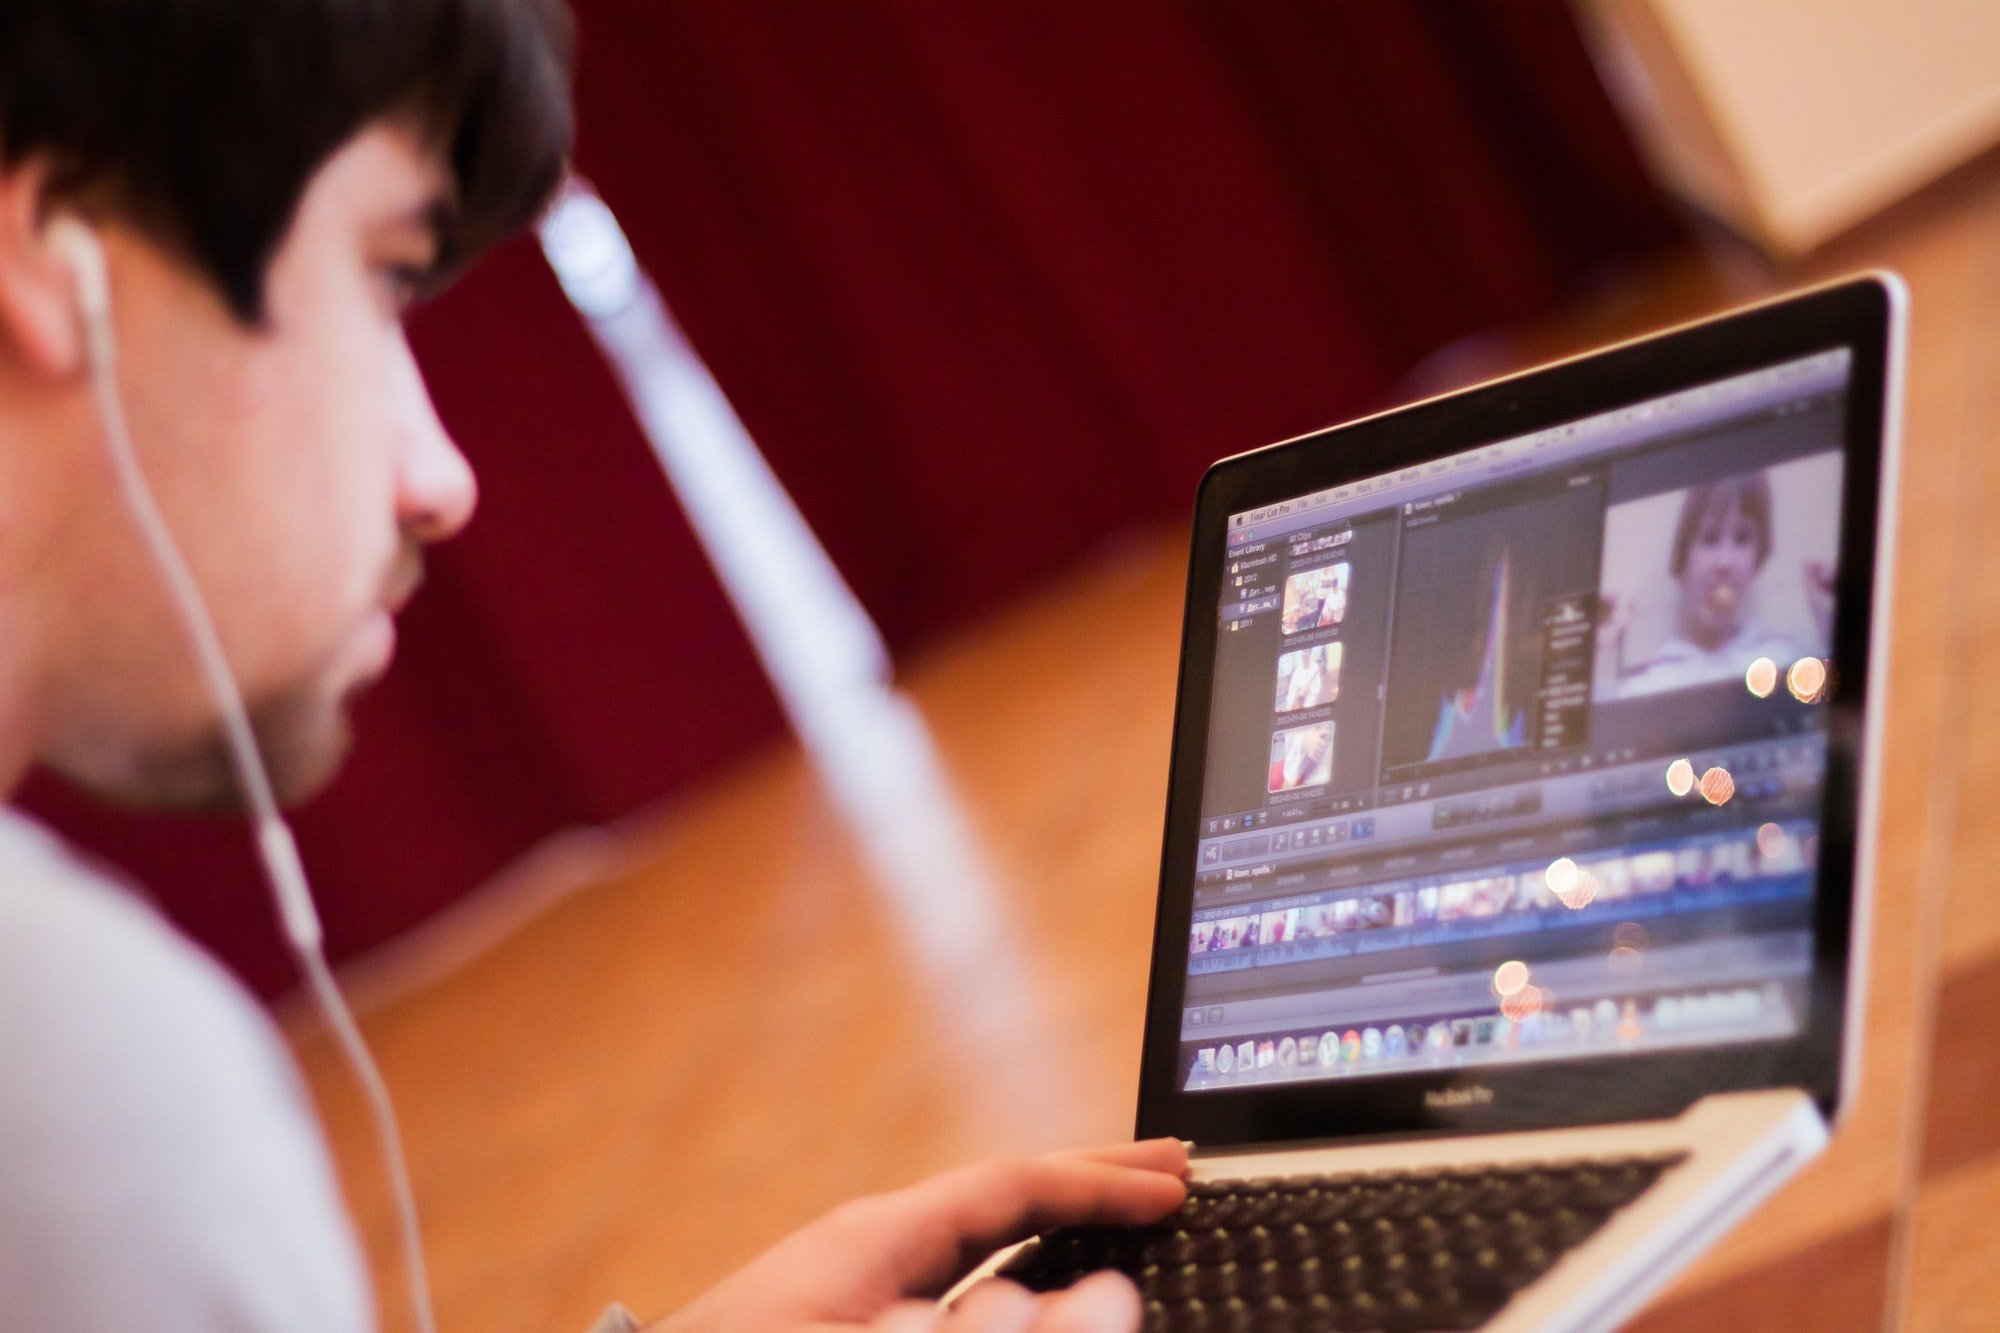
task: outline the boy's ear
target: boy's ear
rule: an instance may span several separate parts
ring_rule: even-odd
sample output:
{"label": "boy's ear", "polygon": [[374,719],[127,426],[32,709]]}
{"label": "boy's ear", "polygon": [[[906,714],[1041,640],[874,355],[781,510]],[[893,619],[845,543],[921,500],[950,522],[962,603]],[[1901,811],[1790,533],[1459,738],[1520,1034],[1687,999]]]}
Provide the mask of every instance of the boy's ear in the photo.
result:
{"label": "boy's ear", "polygon": [[46,165],[33,160],[0,169],[0,353],[35,375],[63,379],[82,374],[86,367],[82,316],[76,278],[66,257],[49,243],[47,227]]}

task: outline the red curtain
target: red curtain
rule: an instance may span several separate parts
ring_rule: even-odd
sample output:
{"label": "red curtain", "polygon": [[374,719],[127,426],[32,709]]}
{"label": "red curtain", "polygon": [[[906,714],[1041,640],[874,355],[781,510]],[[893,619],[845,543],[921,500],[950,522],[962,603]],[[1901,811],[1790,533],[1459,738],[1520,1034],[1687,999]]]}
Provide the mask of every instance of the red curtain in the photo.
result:
{"label": "red curtain", "polygon": [[1602,261],[1661,241],[1672,226],[1612,112],[1565,8],[1554,0],[1023,3],[1013,0],[745,3],[741,0],[596,0],[585,5],[581,159],[765,450],[895,645],[902,646],[1036,581],[1125,522],[1185,513],[1200,471],[1215,458],[1329,423],[1369,405],[1415,361],[1457,337],[1544,310]]}
{"label": "red curtain", "polygon": [[[582,0],[579,158],[762,447],[896,648],[903,651],[1072,563],[1123,526],[1178,518],[1208,461],[1368,408],[1418,359],[1457,337],[1543,311],[1605,263],[1660,244],[1674,229],[1604,98],[1566,11],[1557,1],[1024,4],[1017,0]],[[514,242],[419,320],[416,341],[443,412],[481,471],[485,505],[467,536],[436,554],[433,580],[410,610],[399,667],[362,709],[355,762],[300,823],[336,953],[348,954],[430,915],[557,826],[613,817],[675,790],[774,734],[780,718],[746,645],[607,375],[529,244]],[[265,991],[290,982],[237,828],[101,812],[42,782],[30,802],[152,884],[173,913]]]}

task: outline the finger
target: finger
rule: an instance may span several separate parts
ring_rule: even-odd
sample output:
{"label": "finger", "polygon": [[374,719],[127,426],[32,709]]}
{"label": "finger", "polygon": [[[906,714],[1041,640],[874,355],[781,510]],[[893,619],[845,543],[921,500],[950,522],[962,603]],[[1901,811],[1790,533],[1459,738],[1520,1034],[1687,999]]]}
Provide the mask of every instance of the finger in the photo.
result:
{"label": "finger", "polygon": [[870,1333],[932,1333],[941,1326],[943,1314],[934,1302],[914,1300],[899,1301],[873,1320],[869,1325]]}
{"label": "finger", "polygon": [[1002,1246],[1056,1226],[1077,1224],[1146,1225],[1162,1218],[1185,1201],[1185,1184],[1171,1173],[1085,1159],[1051,1156],[991,1161],[952,1171],[881,1198],[882,1221],[899,1240],[897,1260],[902,1291],[926,1291],[950,1280],[968,1264]]}
{"label": "finger", "polygon": [[939,1328],[955,1333],[1029,1333],[1041,1313],[1042,1303],[1022,1286],[1003,1280],[988,1280],[979,1283],[956,1303]]}
{"label": "finger", "polygon": [[985,1163],[937,1178],[938,1198],[950,1208],[967,1238],[1002,1243],[1057,1226],[1083,1224],[1146,1225],[1178,1207],[1186,1196],[1184,1152],[1162,1153],[1161,1159],[1177,1171],[1092,1158],[1057,1155]]}
{"label": "finger", "polygon": [[1139,1293],[1130,1280],[1118,1273],[1105,1272],[1092,1275],[1057,1296],[1046,1299],[1041,1310],[1041,1317],[1033,1326],[1033,1333],[1137,1333],[1142,1321],[1142,1307]]}
{"label": "finger", "polygon": [[1186,1173],[1189,1158],[1186,1145],[1178,1139],[1167,1137],[1128,1143],[1065,1151],[1052,1155],[1061,1158],[1092,1161],[1147,1170],[1159,1171],[1178,1176]]}

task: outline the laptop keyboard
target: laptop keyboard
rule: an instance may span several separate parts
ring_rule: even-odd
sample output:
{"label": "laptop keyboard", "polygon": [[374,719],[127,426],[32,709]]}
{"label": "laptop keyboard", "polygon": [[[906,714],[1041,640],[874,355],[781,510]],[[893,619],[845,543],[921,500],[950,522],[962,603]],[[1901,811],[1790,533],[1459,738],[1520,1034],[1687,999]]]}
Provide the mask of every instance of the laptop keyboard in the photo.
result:
{"label": "laptop keyboard", "polygon": [[1510,1299],[1685,1157],[1680,1154],[1446,1169],[1193,1183],[1180,1211],[1148,1228],[1077,1227],[1051,1231],[1012,1259],[1000,1274],[1039,1292],[1060,1289],[1095,1271],[1114,1269],[1133,1277],[1145,1299],[1147,1333],[1422,1333],[1479,1328]]}

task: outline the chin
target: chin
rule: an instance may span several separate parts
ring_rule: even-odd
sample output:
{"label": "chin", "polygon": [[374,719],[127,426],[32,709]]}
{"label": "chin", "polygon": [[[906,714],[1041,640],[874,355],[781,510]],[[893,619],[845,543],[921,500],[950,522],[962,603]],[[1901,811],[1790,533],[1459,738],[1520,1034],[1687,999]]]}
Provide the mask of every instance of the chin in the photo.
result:
{"label": "chin", "polygon": [[283,747],[261,743],[275,797],[281,807],[290,808],[303,804],[322,792],[337,776],[351,749],[351,732],[343,712],[337,718],[337,725],[324,734]]}
{"label": "chin", "polygon": [[311,799],[333,781],[352,748],[352,731],[348,716],[348,696],[315,692],[267,700],[252,710],[251,723],[276,799],[281,806],[292,807]]}
{"label": "chin", "polygon": [[[128,754],[118,763],[56,764],[57,770],[95,795],[116,804],[147,809],[216,814],[246,814],[247,805],[225,737],[219,728],[198,738],[150,746]],[[252,702],[250,723],[277,802],[287,808],[304,803],[324,789],[337,774],[352,745],[345,698],[302,692]]]}

